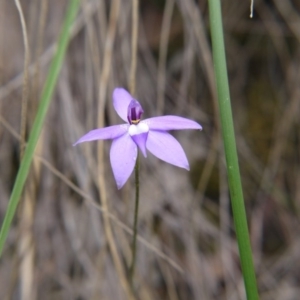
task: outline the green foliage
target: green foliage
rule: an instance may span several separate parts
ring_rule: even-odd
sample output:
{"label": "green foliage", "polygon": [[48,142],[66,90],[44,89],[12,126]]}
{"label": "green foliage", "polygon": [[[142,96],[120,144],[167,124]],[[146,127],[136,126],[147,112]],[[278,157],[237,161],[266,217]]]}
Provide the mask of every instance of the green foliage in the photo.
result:
{"label": "green foliage", "polygon": [[37,113],[30,135],[26,149],[17,176],[9,202],[5,217],[1,228],[0,237],[0,256],[2,253],[6,238],[9,230],[25,184],[27,178],[37,142],[44,123],[45,117],[49,107],[51,99],[58,77],[63,61],[70,35],[70,30],[78,10],[79,4],[79,0],[70,0],[69,8],[66,14],[65,19],[60,38],[59,39],[56,52],[49,70],[42,94],[40,104]]}
{"label": "green foliage", "polygon": [[220,0],[209,0],[211,30],[214,64],[218,95],[221,124],[227,167],[227,171],[229,183],[236,233],[239,249],[247,297],[249,299],[258,299],[257,285],[253,263],[245,209],[237,154],[230,98],[224,43]]}

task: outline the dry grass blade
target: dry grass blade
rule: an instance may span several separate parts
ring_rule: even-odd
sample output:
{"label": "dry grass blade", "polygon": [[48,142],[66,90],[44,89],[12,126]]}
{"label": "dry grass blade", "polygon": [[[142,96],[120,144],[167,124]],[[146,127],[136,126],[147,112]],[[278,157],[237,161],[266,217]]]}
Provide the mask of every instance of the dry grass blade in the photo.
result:
{"label": "dry grass blade", "polygon": [[[26,127],[28,99],[29,81],[29,76],[28,72],[30,60],[30,54],[28,38],[26,24],[22,8],[20,3],[19,0],[15,0],[15,3],[19,13],[22,29],[24,45],[25,50],[24,51],[24,66],[23,85],[22,102],[21,123],[21,141],[25,142]],[[24,150],[21,145],[20,150],[20,158],[22,159]]]}
{"label": "dry grass blade", "polygon": [[[134,204],[133,175],[125,189],[117,191],[109,160],[110,141],[101,142],[99,157],[96,143],[87,143],[75,148],[71,145],[86,131],[121,123],[110,100],[114,87],[123,87],[131,91],[143,106],[145,118],[166,114],[191,118],[203,125],[203,132],[183,131],[171,132],[180,142],[187,155],[191,169],[190,173],[168,165],[150,155],[140,160],[140,197],[135,276],[135,291],[138,299],[244,299],[243,286],[233,224],[219,142],[220,135],[212,59],[207,2],[190,0],[138,1],[138,14],[133,1],[82,0],[79,14],[72,28],[70,45],[45,123],[39,154],[35,153],[33,163],[38,172],[32,172],[25,195],[31,204],[28,209],[25,202],[11,228],[0,266],[0,299],[10,299],[19,295],[25,299],[29,290],[39,299],[126,299],[127,267],[130,263]],[[251,226],[251,236],[262,300],[297,299],[299,294],[299,195],[300,162],[299,85],[299,20],[300,4],[296,1],[229,1],[222,1],[224,28],[230,87],[247,213]],[[0,6],[0,217],[3,218],[19,164],[20,137],[22,102],[26,93],[28,101],[26,127],[30,129],[50,62],[57,46],[57,38],[66,8],[66,1],[52,0],[1,0]],[[24,39],[24,29],[16,4],[20,3],[28,37]],[[108,243],[107,231],[114,249],[114,259]],[[30,51],[30,61],[25,69],[25,57]],[[29,91],[22,90],[27,75]]]}
{"label": "dry grass blade", "polygon": [[[104,110],[107,92],[107,88],[110,72],[110,68],[112,57],[112,50],[115,37],[117,22],[121,4],[119,0],[112,1],[110,19],[105,44],[102,73],[101,73],[99,85],[98,112],[98,128],[104,127]],[[108,243],[122,287],[128,299],[134,299],[126,275],[125,270],[120,257],[111,226],[110,221],[106,215],[104,215],[104,224],[105,232]],[[98,165],[99,189],[100,199],[104,210],[109,211],[105,179],[105,178],[103,147],[103,143],[98,143]]]}

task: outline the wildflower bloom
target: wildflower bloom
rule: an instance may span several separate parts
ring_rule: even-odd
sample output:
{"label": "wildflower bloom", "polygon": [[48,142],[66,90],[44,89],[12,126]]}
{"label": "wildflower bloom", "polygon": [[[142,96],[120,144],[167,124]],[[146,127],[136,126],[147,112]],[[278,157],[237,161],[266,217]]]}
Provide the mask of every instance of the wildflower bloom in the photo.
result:
{"label": "wildflower bloom", "polygon": [[84,142],[98,140],[113,139],[110,151],[110,160],[115,180],[119,189],[124,185],[133,171],[137,157],[139,148],[143,155],[147,157],[147,150],[160,159],[176,166],[189,170],[189,164],[183,149],[177,140],[166,131],[172,130],[189,129],[202,129],[201,125],[191,120],[176,116],[167,116],[155,117],[141,120],[141,117],[144,112],[139,102],[135,99],[123,88],[116,88],[113,93],[113,104],[115,109],[118,114],[126,123],[93,130],[81,137],[74,145]]}

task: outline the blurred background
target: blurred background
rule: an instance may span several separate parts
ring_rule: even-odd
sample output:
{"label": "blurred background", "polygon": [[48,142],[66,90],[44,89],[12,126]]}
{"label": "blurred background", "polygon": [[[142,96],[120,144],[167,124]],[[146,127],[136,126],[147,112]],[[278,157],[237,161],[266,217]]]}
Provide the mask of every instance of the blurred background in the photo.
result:
{"label": "blurred background", "polygon": [[[117,191],[109,161],[110,141],[103,142],[104,156],[97,155],[97,142],[81,144],[75,148],[71,145],[81,136],[101,123],[105,126],[122,122],[113,109],[111,95],[114,88],[120,86],[129,89],[131,55],[132,0],[82,0],[80,11],[72,30],[72,36],[43,130],[39,140],[29,176],[0,263],[0,299],[127,299],[126,289],[127,269],[131,259],[131,233],[134,205],[134,175],[122,190]],[[190,172],[167,164],[149,154],[148,159],[140,158],[140,185],[139,238],[135,280],[137,299],[245,299],[229,196],[222,143],[220,133],[209,29],[208,3],[204,0],[140,0],[139,13],[136,95],[145,110],[144,117],[167,114],[178,115],[195,120],[203,126],[203,131],[182,131],[173,133],[185,150],[191,166]],[[300,2],[296,0],[254,0],[254,17],[250,18],[250,1],[222,0],[224,30],[230,88],[241,173],[257,278],[261,299],[300,299],[300,226],[299,222],[300,194],[300,130],[299,126],[300,76]],[[20,134],[23,129],[28,137],[36,112],[45,79],[69,1],[47,0],[20,0],[28,32],[29,50],[26,56],[20,18],[14,1],[0,0],[0,217],[2,222],[19,166],[21,149]],[[28,63],[28,85],[23,86],[25,56]],[[26,119],[21,113],[28,93]],[[100,109],[105,116],[99,121]],[[106,203],[110,214],[106,213]]]}

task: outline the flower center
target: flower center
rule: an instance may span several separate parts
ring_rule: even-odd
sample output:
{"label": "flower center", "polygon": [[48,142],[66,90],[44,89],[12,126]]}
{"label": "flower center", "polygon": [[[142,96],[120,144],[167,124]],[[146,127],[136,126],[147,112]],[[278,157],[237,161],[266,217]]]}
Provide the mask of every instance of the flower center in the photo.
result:
{"label": "flower center", "polygon": [[144,111],[143,110],[140,104],[137,100],[134,99],[133,98],[128,107],[127,118],[129,123],[132,124],[136,125],[140,122],[141,118],[142,115]]}
{"label": "flower center", "polygon": [[149,127],[146,123],[142,122],[141,122],[136,125],[135,124],[131,124],[129,127],[128,132],[132,139],[139,148],[145,157],[147,156],[146,145],[147,139],[148,137]]}
{"label": "flower center", "polygon": [[128,132],[130,136],[133,136],[145,133],[148,133],[149,131],[149,126],[145,123],[142,122],[136,125],[134,124],[133,123],[130,127],[129,125],[129,129]]}

